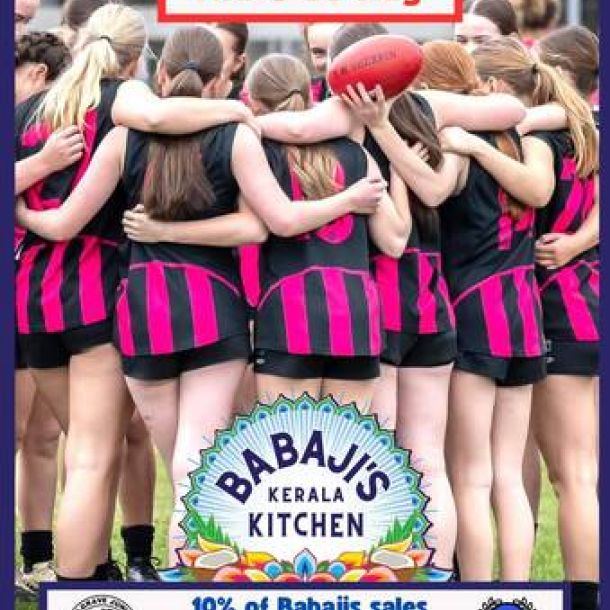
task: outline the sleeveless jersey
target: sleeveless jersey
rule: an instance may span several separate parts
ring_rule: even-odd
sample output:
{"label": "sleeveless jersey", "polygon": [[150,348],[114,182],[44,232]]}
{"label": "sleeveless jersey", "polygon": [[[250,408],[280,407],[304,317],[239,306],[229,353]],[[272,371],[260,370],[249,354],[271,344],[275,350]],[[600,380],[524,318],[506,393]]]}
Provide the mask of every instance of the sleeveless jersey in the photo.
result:
{"label": "sleeveless jersey", "polygon": [[[232,336],[247,333],[246,307],[240,291],[238,267],[231,248],[200,246],[165,243],[152,244],[129,242],[129,266],[120,287],[117,301],[115,334],[121,353],[125,356],[158,355],[175,353],[212,344]],[[238,186],[231,171],[231,153],[236,130],[236,123],[210,129],[195,136],[200,140],[202,164],[213,190],[214,202],[198,219],[206,219],[237,211]],[[130,130],[126,150],[123,183],[130,206],[139,203],[143,182],[146,176],[149,143],[152,136]]]}
{"label": "sleeveless jersey", "polygon": [[[472,158],[465,187],[459,195],[452,197],[440,207],[443,264],[457,320],[458,350],[485,354],[503,358],[540,356],[543,352],[542,316],[534,270],[534,209],[527,208],[518,221],[513,220],[509,212],[507,196],[494,179]],[[495,134],[476,134],[489,143],[495,146]]]}
{"label": "sleeveless jersey", "polygon": [[[381,347],[381,332],[377,291],[369,270],[369,240],[366,216],[348,214],[314,231],[292,238],[283,238],[272,235],[261,248],[261,294],[255,323],[255,347],[305,355],[321,355],[338,357],[379,355]],[[343,138],[327,142],[338,160],[336,182],[347,188],[367,174],[367,159],[361,147],[350,140]],[[289,166],[284,147],[278,143],[268,141],[265,146],[268,159],[278,181],[290,199],[304,200],[301,185]]]}
{"label": "sleeveless jersey", "polygon": [[[384,331],[389,332],[413,334],[432,334],[450,331],[455,328],[455,320],[448,293],[447,285],[442,269],[440,249],[440,233],[438,229],[438,218],[434,218],[435,226],[431,227],[425,226],[413,215],[412,229],[404,253],[398,260],[387,256],[375,249],[372,259],[372,268],[379,291],[382,313],[382,324]],[[390,183],[390,162],[368,130],[365,135],[364,146],[377,163],[385,180]],[[412,98],[426,116],[434,120],[433,112],[427,101],[419,95],[411,93]],[[430,214],[436,216],[436,211],[430,210]]]}
{"label": "sleeveless jersey", "polygon": [[[559,270],[550,270],[538,265],[536,271],[542,302],[546,338],[562,341],[599,341],[599,248],[593,248],[580,255]],[[536,227],[537,236],[552,233],[574,233],[580,228],[593,207],[595,199],[595,182],[593,177],[583,179],[578,176],[569,131],[539,132],[531,135],[544,141],[552,150],[554,159],[556,186],[550,203],[538,213]]]}
{"label": "sleeveless jersey", "polygon": [[[23,237],[16,279],[16,312],[18,332],[22,334],[59,332],[101,322],[112,316],[118,276],[119,259],[118,246],[123,238],[121,221],[124,209],[124,198],[120,186],[95,216],[74,239],[62,242],[52,242],[30,233]],[[101,99],[99,105],[86,113],[84,127],[85,151],[80,161],[74,165],[51,175],[28,189],[24,194],[28,207],[38,210],[56,208],[62,205],[84,174],[98,145],[113,127],[111,112],[116,93],[122,81],[105,79],[101,84]],[[51,133],[48,125],[34,123],[34,118],[44,93],[25,102],[17,108],[16,125],[16,160],[24,159],[40,151]]]}

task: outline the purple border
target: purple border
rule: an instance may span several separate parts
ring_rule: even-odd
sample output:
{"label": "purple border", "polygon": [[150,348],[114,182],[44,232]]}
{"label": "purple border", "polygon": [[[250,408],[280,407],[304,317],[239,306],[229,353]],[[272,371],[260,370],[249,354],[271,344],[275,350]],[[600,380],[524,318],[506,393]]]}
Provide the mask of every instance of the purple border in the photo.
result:
{"label": "purple border", "polygon": [[[4,338],[0,346],[0,463],[6,475],[2,477],[0,520],[0,597],[3,607],[10,600],[14,600],[14,419],[13,415],[14,327],[13,287],[14,267],[12,257],[13,233],[13,170],[14,156],[13,149],[5,144],[0,159],[0,199],[5,203],[0,209],[0,277],[4,280],[0,306],[0,335]],[[13,45],[13,2],[0,1],[0,69],[4,74],[4,85],[0,90],[0,132],[4,143],[12,142],[14,129],[12,108],[14,104]],[[602,343],[602,359],[601,363],[603,396],[600,427],[602,468],[606,466],[607,446],[605,441],[609,438],[605,433],[610,416],[605,412],[607,376],[610,365],[610,340]],[[602,576],[601,583],[602,599],[610,599],[610,584],[605,577],[609,559],[610,530],[602,519],[601,526],[601,560]],[[610,252],[610,226],[602,209],[602,268],[605,275],[606,260]],[[561,583],[528,583],[523,585],[511,584],[491,585],[499,590],[516,587],[525,589],[562,588]],[[599,0],[600,30],[605,33],[610,19],[610,7],[604,0]],[[489,589],[489,584],[443,584],[438,588]],[[228,589],[241,587],[219,583],[219,587],[213,584],[181,586],[200,590],[218,588]],[[607,506],[608,489],[603,475],[600,484],[601,507]],[[359,588],[391,588],[399,590],[395,585],[378,585],[368,586],[355,584],[342,587],[346,589]],[[602,282],[602,303],[610,302],[610,284]],[[609,182],[607,171],[602,164],[601,182],[604,195]],[[602,56],[609,57],[610,42],[602,35]],[[602,317],[603,337],[608,331],[610,316],[606,315]],[[605,66],[602,66],[602,91],[605,96],[607,76]],[[607,157],[606,153],[610,145],[602,137],[602,159]],[[300,589],[304,586],[284,584],[281,589]],[[412,589],[434,589],[428,585],[411,585]],[[602,125],[606,122],[607,107],[602,106]],[[172,585],[152,585],[152,588],[173,589]],[[79,589],[87,590],[97,588],[90,585],[80,585]],[[47,610],[43,601],[40,610]],[[314,589],[324,589],[321,584]],[[246,588],[261,588],[253,585]],[[53,587],[62,588],[61,584]],[[123,588],[131,588],[126,584]]]}
{"label": "purple border", "polygon": [[0,346],[0,459],[2,465],[0,523],[0,600],[14,600],[14,429],[14,411],[13,382],[14,360],[14,305],[13,290],[14,286],[13,241],[13,210],[14,152],[11,143],[13,139],[14,77],[13,41],[14,37],[14,15],[12,1],[0,2],[0,33],[1,69],[5,73],[0,91],[0,141],[4,143],[0,159],[0,200],[5,203],[0,207],[0,275],[3,288],[0,297],[0,335],[3,339]]}

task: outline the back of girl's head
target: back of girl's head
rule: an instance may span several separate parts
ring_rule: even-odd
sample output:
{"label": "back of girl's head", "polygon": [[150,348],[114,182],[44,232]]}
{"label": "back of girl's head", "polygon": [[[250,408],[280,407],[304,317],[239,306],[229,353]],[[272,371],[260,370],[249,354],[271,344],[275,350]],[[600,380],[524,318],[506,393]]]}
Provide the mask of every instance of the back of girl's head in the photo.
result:
{"label": "back of girl's head", "polygon": [[468,12],[472,14],[484,17],[496,25],[501,35],[506,36],[518,34],[518,25],[517,16],[513,7],[509,0],[474,0],[468,8]]}
{"label": "back of girl's head", "polygon": [[[214,194],[202,164],[201,141],[199,134],[179,137],[154,136],[149,145],[147,170],[142,192],[142,201],[150,216],[160,220],[184,220],[196,218],[214,202]],[[215,34],[207,28],[197,26],[175,30],[165,43],[159,64],[166,73],[169,83],[165,92],[166,96],[202,97],[205,87],[219,76],[223,62],[222,48]]]}
{"label": "back of girl's head", "polygon": [[62,9],[62,25],[66,26],[74,30],[78,30],[85,25],[89,18],[96,10],[109,2],[109,0],[67,0]]}
{"label": "back of girl's head", "polygon": [[597,133],[591,110],[576,90],[559,73],[556,69],[537,59],[517,40],[509,38],[491,40],[478,47],[473,53],[479,75],[483,81],[497,80],[506,83],[518,97],[524,98],[534,106],[542,105],[553,102],[560,104],[567,113],[568,125],[574,148],[576,161],[579,174],[585,178],[598,170],[598,142]]}
{"label": "back of girl's head", "polygon": [[519,15],[521,28],[525,30],[543,30],[551,27],[558,22],[561,16],[561,4],[559,0],[523,0],[519,10]]}
{"label": "back of girl's head", "polygon": [[215,34],[206,27],[195,27],[177,29],[168,39],[163,48],[160,61],[167,75],[171,80],[169,96],[188,96],[201,97],[204,87],[213,79],[219,76],[223,62],[222,48]]}
{"label": "back of girl's head", "polygon": [[247,78],[246,86],[250,98],[263,104],[267,110],[272,111],[290,110],[295,111],[303,110],[311,106],[310,85],[310,75],[304,63],[295,57],[279,54],[269,54],[258,60],[252,67]]}
{"label": "back of girl's head", "polygon": [[129,7],[114,3],[109,3],[96,10],[80,31],[72,64],[57,80],[46,96],[39,112],[39,118],[50,124],[53,129],[63,128],[73,125],[83,126],[87,112],[99,104],[101,97],[101,79],[122,77],[129,66],[135,65],[146,43],[146,32],[144,20],[141,14]]}
{"label": "back of girl's head", "polygon": [[474,61],[463,45],[456,42],[439,40],[425,43],[422,47],[423,53],[423,66],[414,84],[414,88],[432,89],[464,94],[470,94],[477,90],[480,84]]}
{"label": "back of girl's head", "polygon": [[24,34],[18,38],[15,44],[15,67],[17,68],[28,63],[45,65],[47,70],[46,75],[46,82],[52,82],[57,78],[70,63],[70,54],[69,50],[59,37],[47,32],[43,32],[32,31]]}
{"label": "back of girl's head", "polygon": [[585,98],[589,96],[598,88],[599,74],[599,38],[587,28],[582,26],[566,26],[548,34],[538,41],[537,52],[541,60],[547,64],[555,67],[559,67],[569,73],[576,87]]}
{"label": "back of girl's head", "polygon": [[329,56],[332,60],[340,53],[349,47],[358,42],[372,36],[378,35],[389,34],[388,30],[382,25],[374,23],[359,23],[357,24],[350,24],[344,25],[337,30],[334,35],[329,50]]}
{"label": "back of girl's head", "polygon": [[[262,104],[269,111],[301,111],[311,107],[310,76],[305,64],[292,56],[272,54],[259,59],[252,67],[247,78],[247,88],[250,99]],[[312,144],[301,146],[287,146],[286,150],[289,164],[296,176],[306,199],[320,199],[336,193],[339,188],[334,179],[338,161],[331,148],[323,144]]]}

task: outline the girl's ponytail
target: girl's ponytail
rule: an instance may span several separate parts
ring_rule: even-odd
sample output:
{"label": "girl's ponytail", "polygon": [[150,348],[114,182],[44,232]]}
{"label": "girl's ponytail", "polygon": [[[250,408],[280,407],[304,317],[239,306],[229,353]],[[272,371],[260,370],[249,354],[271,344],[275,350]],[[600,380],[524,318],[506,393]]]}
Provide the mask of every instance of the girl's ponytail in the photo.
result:
{"label": "girl's ponytail", "polygon": [[84,126],[86,113],[100,103],[102,78],[119,78],[123,70],[138,59],[146,42],[146,31],[142,16],[132,8],[118,4],[110,3],[96,10],[82,30],[77,43],[77,51],[71,66],[60,76],[48,92],[39,110],[37,119],[48,124],[54,130],[68,127],[73,125]]}
{"label": "girl's ponytail", "polygon": [[[148,163],[141,196],[143,205],[151,217],[164,221],[196,219],[214,203],[214,192],[202,165],[201,139],[199,133],[187,136],[169,136],[155,135],[151,137],[148,153]],[[205,86],[220,74],[223,60],[220,42],[209,29],[202,27],[191,27],[175,31],[167,41],[164,47],[161,61],[171,82],[166,96],[201,97]]]}
{"label": "girl's ponytail", "polygon": [[567,114],[568,127],[573,145],[577,171],[581,178],[586,178],[599,171],[598,135],[591,109],[587,103],[574,88],[558,73],[556,69],[541,62],[537,62],[532,69],[537,73],[538,83],[532,95],[532,101],[534,105],[540,105],[555,101],[564,108]]}

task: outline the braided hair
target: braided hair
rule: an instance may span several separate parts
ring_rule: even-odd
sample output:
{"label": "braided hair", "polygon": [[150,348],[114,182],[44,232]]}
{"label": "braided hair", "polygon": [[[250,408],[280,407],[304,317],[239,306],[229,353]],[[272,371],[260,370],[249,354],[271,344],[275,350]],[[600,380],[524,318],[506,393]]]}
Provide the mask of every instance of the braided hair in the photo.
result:
{"label": "braided hair", "polygon": [[15,44],[15,67],[17,68],[28,63],[43,64],[47,67],[47,81],[52,82],[67,67],[71,59],[70,52],[67,46],[62,42],[60,38],[53,34],[48,32],[31,31],[24,34],[18,38]]}

